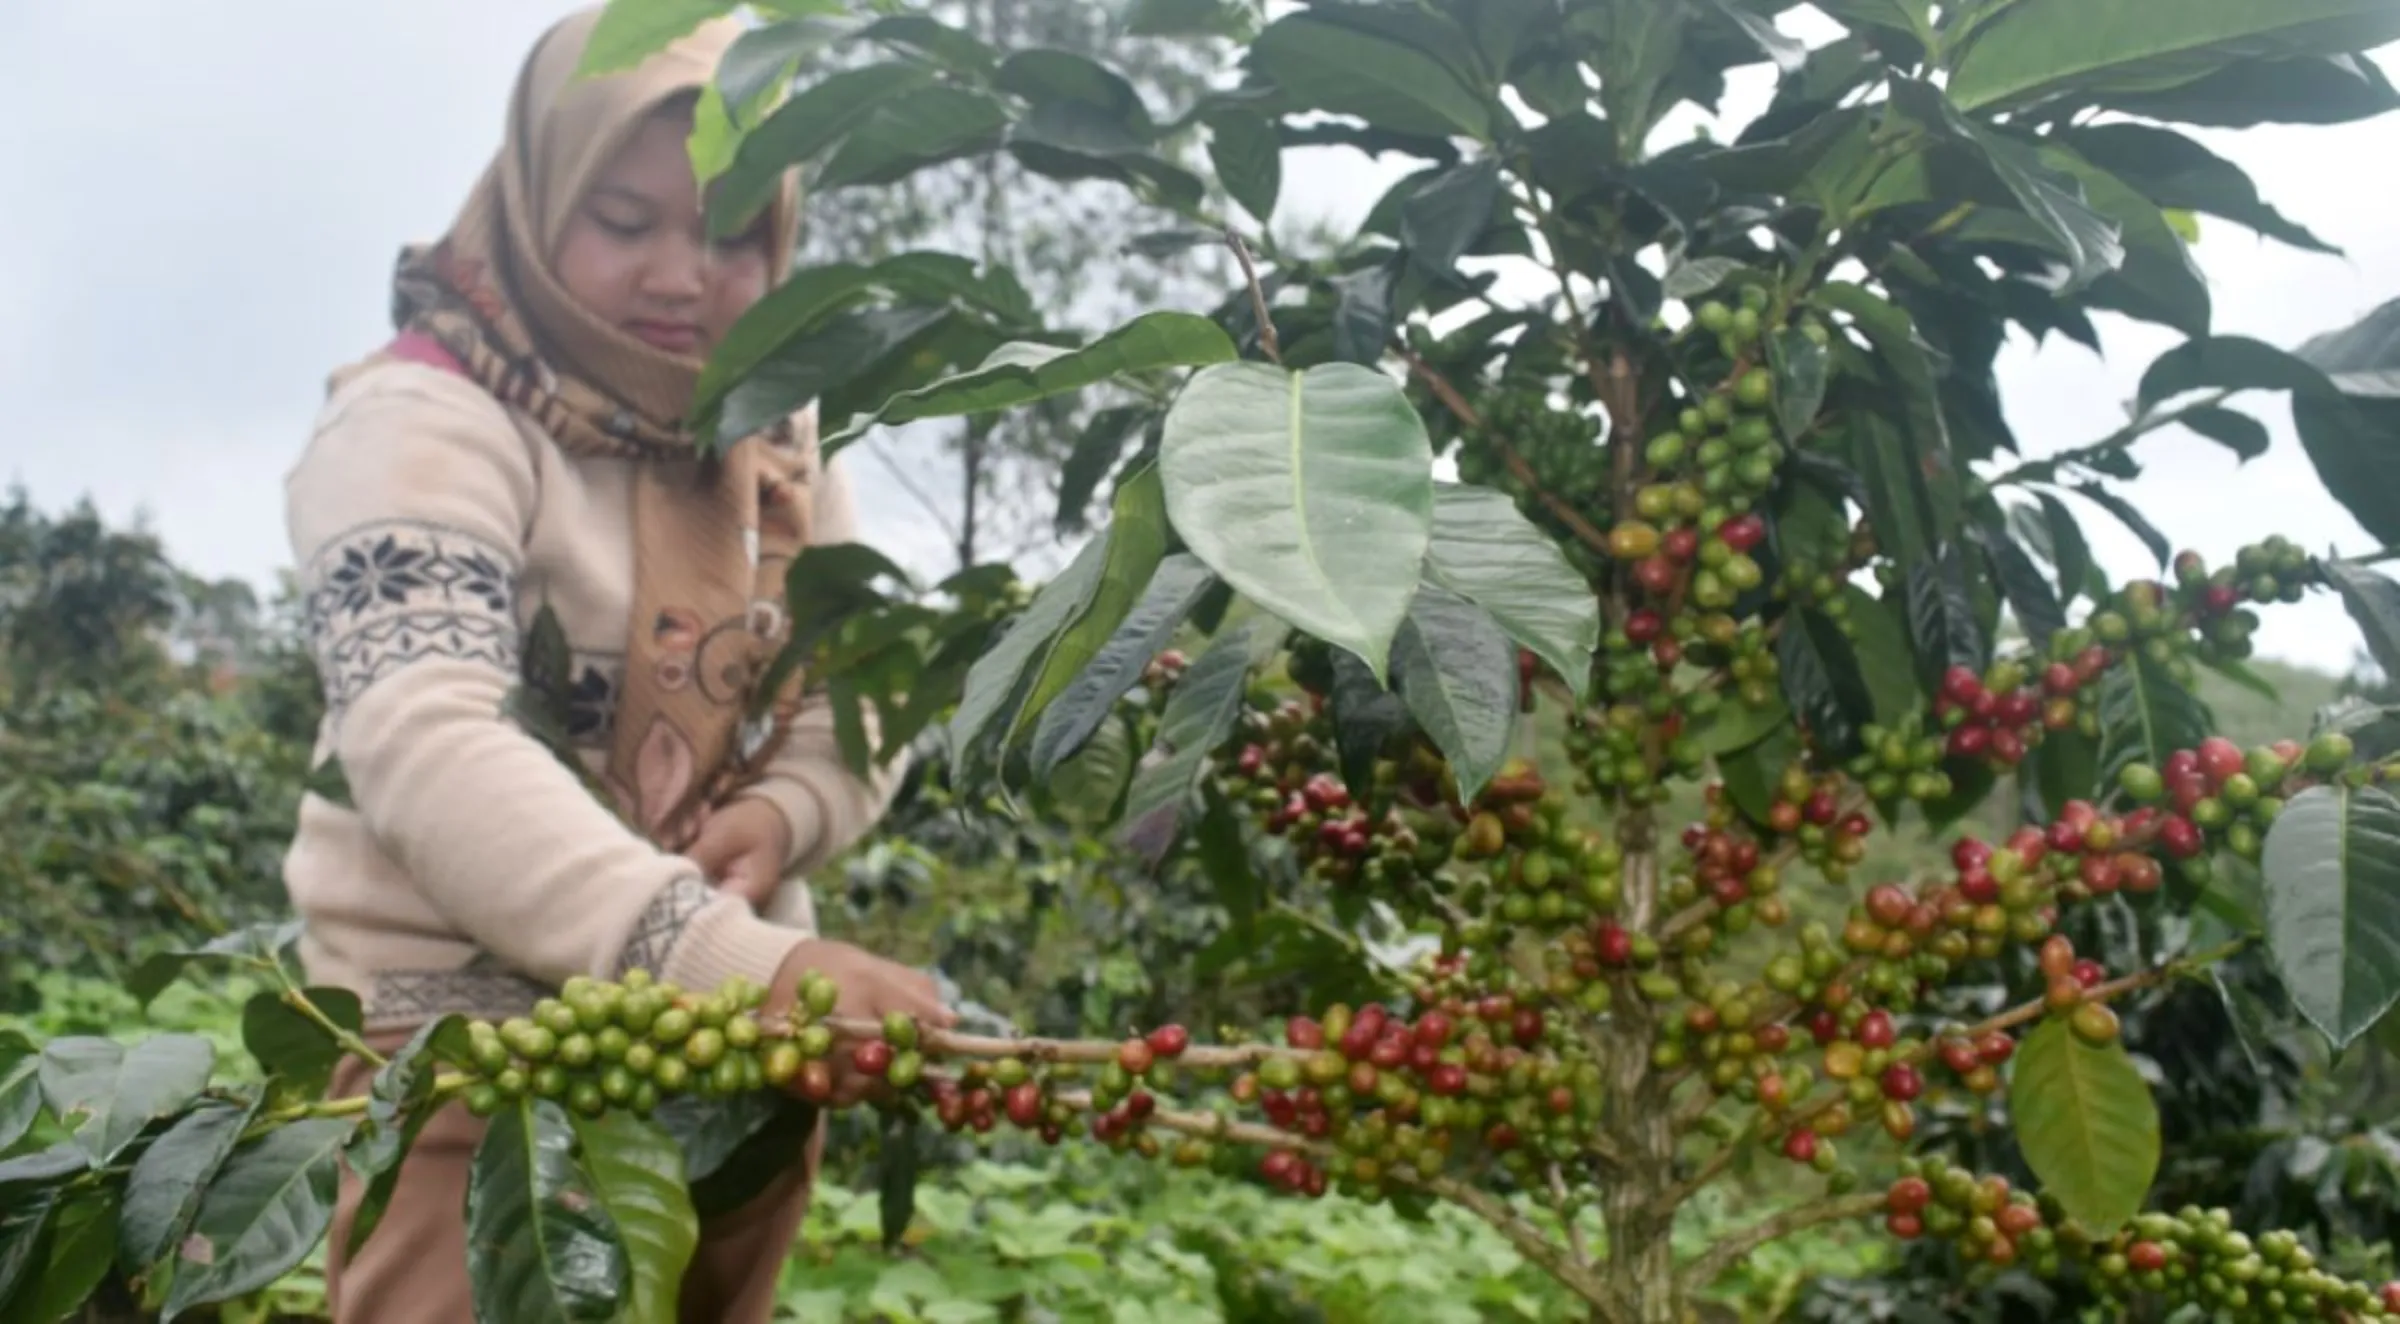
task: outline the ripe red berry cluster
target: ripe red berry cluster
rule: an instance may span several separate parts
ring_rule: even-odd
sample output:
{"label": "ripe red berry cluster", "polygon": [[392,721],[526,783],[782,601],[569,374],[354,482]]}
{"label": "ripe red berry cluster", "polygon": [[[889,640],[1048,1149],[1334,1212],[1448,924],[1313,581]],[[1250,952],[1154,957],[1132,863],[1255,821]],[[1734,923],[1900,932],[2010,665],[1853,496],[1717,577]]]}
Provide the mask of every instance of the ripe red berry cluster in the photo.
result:
{"label": "ripe red berry cluster", "polygon": [[1920,1161],[1907,1161],[1886,1194],[1886,1228],[1904,1241],[1927,1237],[1952,1243],[1962,1258],[2000,1268],[2026,1261],[2045,1274],[2056,1272],[2059,1239],[2036,1201],[2025,1193],[2012,1190],[2006,1178],[1996,1175],[1977,1176],[1936,1156]]}
{"label": "ripe red berry cluster", "polygon": [[2019,765],[2047,732],[2065,731],[2078,723],[2080,693],[2098,679],[2110,662],[2107,650],[2095,644],[2080,650],[2071,661],[2052,661],[2031,678],[2020,663],[2001,660],[1981,675],[1966,666],[1949,667],[1934,705],[1934,715],[1948,733],[1944,753],[1953,760],[1984,763],[2002,773]]}
{"label": "ripe red berry cluster", "polygon": [[2193,749],[2174,751],[2161,769],[2137,762],[2120,771],[2119,786],[2128,798],[2143,807],[2126,816],[2126,829],[2135,833],[2153,829],[2162,848],[2176,860],[2191,861],[2216,844],[2253,863],[2260,858],[2266,833],[2291,793],[2345,768],[2353,751],[2350,739],[2338,733],[2325,733],[2305,747],[2290,739],[2246,751],[2223,737],[2210,737]]}

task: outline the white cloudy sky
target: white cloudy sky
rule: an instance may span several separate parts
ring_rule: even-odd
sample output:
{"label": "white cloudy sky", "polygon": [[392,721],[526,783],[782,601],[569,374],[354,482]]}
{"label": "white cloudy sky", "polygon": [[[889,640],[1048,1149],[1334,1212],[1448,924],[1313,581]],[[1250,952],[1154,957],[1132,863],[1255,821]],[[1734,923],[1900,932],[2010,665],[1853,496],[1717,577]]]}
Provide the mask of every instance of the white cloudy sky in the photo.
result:
{"label": "white cloudy sky", "polygon": [[[107,4],[0,3],[0,482],[21,481],[48,507],[89,495],[116,517],[145,512],[178,558],[206,573],[266,578],[285,562],[279,480],[305,437],[327,370],[374,345],[385,332],[386,276],[396,246],[439,231],[494,145],[507,89],[525,46],[568,5],[561,0],[121,0]],[[2400,116],[2359,125],[2203,135],[2248,170],[2283,211],[2347,252],[2340,258],[2296,252],[2211,221],[2198,251],[2215,293],[2218,329],[2289,345],[2400,294],[2400,242],[2388,165],[2400,156]],[[2273,452],[2246,466],[2188,433],[2165,434],[2143,444],[2153,469],[2135,491],[2171,537],[2214,558],[2278,529],[2321,549],[2365,550],[2370,541],[2317,485],[2277,401],[2256,405],[2277,435]],[[2142,368],[2173,336],[2120,323],[2104,326],[2110,364],[2073,345],[2011,348],[2004,373],[2012,421],[2033,454],[2080,444],[2114,428]],[[1364,212],[1386,177],[1343,154],[1287,171],[1287,209],[1347,217]],[[2317,602],[2269,617],[2262,652],[2337,668],[2352,657],[2354,633],[2333,603]],[[937,555],[934,529],[873,465],[859,465],[869,537],[910,560]],[[2117,574],[2136,573],[2148,559],[2131,537],[2096,519],[2095,546]]]}

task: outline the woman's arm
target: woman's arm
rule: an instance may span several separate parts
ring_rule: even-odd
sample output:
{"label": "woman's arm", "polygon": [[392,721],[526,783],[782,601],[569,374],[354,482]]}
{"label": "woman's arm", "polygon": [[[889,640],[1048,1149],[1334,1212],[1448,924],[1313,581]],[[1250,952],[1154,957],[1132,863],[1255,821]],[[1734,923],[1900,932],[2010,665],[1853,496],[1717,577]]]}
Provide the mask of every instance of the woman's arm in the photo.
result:
{"label": "woman's arm", "polygon": [[337,755],[366,828],[445,918],[479,946],[526,975],[554,985],[577,973],[610,978],[637,966],[689,987],[713,987],[734,974],[767,981],[805,935],[761,920],[742,902],[713,892],[688,860],[662,852],[626,828],[557,758],[502,712],[519,674],[519,585],[526,542],[541,495],[532,444],[499,406],[466,380],[431,369],[399,364],[378,369],[337,396],[287,483],[287,515]]}

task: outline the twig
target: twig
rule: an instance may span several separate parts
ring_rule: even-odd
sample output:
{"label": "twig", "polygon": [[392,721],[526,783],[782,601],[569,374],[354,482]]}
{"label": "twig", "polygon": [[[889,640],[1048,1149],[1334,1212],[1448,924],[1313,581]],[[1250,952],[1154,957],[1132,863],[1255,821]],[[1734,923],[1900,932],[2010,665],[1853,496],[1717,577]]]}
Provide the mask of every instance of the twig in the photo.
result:
{"label": "twig", "polygon": [[1425,383],[1439,401],[1463,426],[1476,431],[1495,448],[1511,476],[1524,486],[1583,543],[1605,557],[1609,553],[1606,535],[1572,506],[1542,486],[1526,460],[1505,439],[1487,430],[1479,413],[1440,372],[1415,353],[1403,346],[1395,348],[1417,378]]}
{"label": "twig", "polygon": [[[1000,1037],[926,1028],[919,1031],[919,1048],[930,1060],[948,1057],[984,1060],[1015,1058],[1029,1064],[1105,1065],[1117,1061],[1121,1044],[1115,1041]],[[1302,1057],[1289,1049],[1263,1043],[1228,1047],[1196,1045],[1166,1063],[1202,1069],[1250,1067],[1276,1057]],[[862,1039],[880,1039],[883,1030],[879,1022],[847,1018],[829,1018],[822,1022],[839,1036]]]}
{"label": "twig", "polygon": [[1814,1226],[1865,1217],[1883,1208],[1887,1197],[1881,1192],[1854,1194],[1792,1209],[1737,1232],[1722,1236],[1708,1250],[1693,1258],[1679,1276],[1679,1295],[1687,1297],[1705,1288],[1734,1264],[1765,1245]]}
{"label": "twig", "polygon": [[1577,1264],[1588,1266],[1591,1262],[1580,1227],[1576,1221],[1574,1205],[1559,1164],[1551,1163],[1547,1169],[1547,1177],[1567,1239],[1569,1252]]}
{"label": "twig", "polygon": [[1235,230],[1227,229],[1224,235],[1243,272],[1258,323],[1261,349],[1270,361],[1280,366],[1282,362],[1277,334],[1270,315],[1267,299],[1260,282],[1252,255],[1244,239]]}
{"label": "twig", "polygon": [[329,1018],[302,990],[287,983],[279,998],[282,1002],[328,1033],[344,1051],[378,1068],[387,1065],[387,1059],[356,1034]]}
{"label": "twig", "polygon": [[2059,468],[2072,465],[2085,465],[2105,454],[2123,450],[2145,435],[2184,420],[2189,415],[2219,406],[2235,392],[2221,389],[2203,396],[2175,409],[2144,414],[2099,441],[2040,460],[2027,462],[1992,478],[1988,485],[1995,487],[2034,481],[2054,481]]}

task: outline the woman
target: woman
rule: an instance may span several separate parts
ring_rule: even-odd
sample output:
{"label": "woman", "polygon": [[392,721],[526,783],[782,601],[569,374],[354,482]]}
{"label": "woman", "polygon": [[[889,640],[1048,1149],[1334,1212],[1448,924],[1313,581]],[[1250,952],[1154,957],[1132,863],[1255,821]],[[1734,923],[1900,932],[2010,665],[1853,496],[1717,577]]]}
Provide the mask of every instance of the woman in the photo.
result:
{"label": "woman", "polygon": [[[351,805],[309,798],[286,867],[310,979],[359,992],[372,1044],[386,1053],[426,1021],[454,1011],[495,1019],[521,1013],[574,975],[614,978],[635,967],[695,990],[741,976],[768,985],[773,1012],[811,968],[839,981],[843,1014],[951,1020],[926,976],[815,935],[803,875],[862,835],[884,808],[891,779],[854,777],[840,761],[828,714],[795,687],[750,722],[753,683],[781,641],[783,572],[799,546],[851,539],[853,508],[839,472],[819,464],[810,414],[703,461],[680,426],[708,352],[792,261],[798,196],[792,185],[737,239],[711,242],[685,146],[693,104],[739,26],[712,23],[631,72],[581,81],[572,76],[597,15],[584,11],[544,35],[519,75],[502,149],[443,240],[403,256],[396,282],[396,341],[336,376],[312,441],[287,481],[287,518],[329,706],[317,753],[340,760]],[[361,1186],[347,1173],[330,1243],[330,1299],[342,1324],[469,1320],[462,1199],[481,1123],[455,1107],[427,1125],[372,1239],[345,1257]],[[778,1269],[806,1205],[808,1171],[796,1169],[753,1205],[706,1226],[681,1301],[686,1320],[767,1321]],[[510,716],[535,620],[553,615],[570,651],[567,721],[580,772]],[[350,1061],[336,1086],[363,1093],[372,1069]]]}

